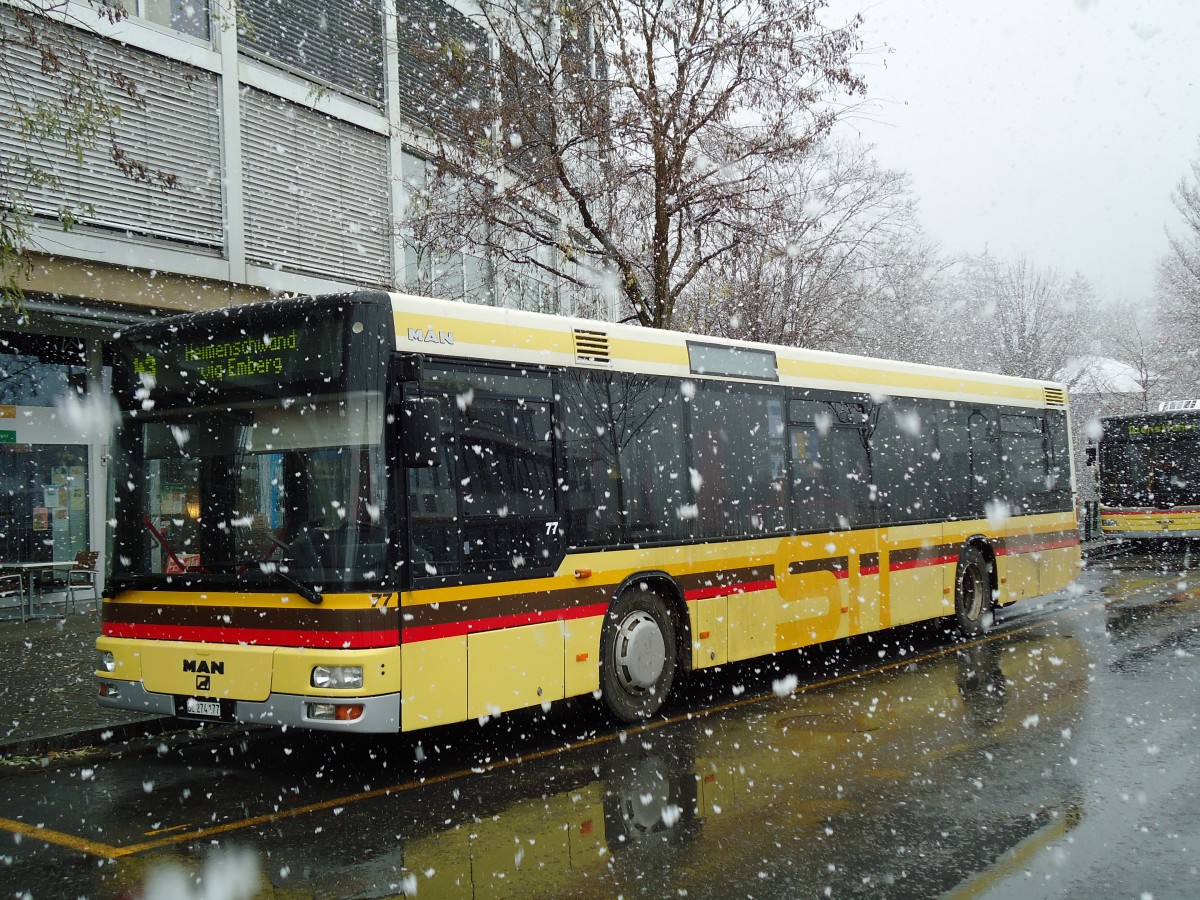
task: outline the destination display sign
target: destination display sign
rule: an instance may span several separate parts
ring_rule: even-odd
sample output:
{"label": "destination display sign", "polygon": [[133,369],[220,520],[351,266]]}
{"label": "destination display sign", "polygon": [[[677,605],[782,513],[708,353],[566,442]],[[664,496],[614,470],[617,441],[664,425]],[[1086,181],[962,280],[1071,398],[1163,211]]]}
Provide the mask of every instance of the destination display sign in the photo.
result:
{"label": "destination display sign", "polygon": [[1131,439],[1145,438],[1164,435],[1193,434],[1200,430],[1200,421],[1160,421],[1158,422],[1148,422],[1132,423],[1127,426],[1127,436]]}
{"label": "destination display sign", "polygon": [[330,325],[309,322],[273,328],[256,334],[249,328],[238,329],[235,333],[189,334],[185,332],[163,332],[158,339],[135,339],[124,346],[133,372],[154,390],[170,393],[200,389],[218,390],[338,379],[342,372],[342,332],[336,321]]}

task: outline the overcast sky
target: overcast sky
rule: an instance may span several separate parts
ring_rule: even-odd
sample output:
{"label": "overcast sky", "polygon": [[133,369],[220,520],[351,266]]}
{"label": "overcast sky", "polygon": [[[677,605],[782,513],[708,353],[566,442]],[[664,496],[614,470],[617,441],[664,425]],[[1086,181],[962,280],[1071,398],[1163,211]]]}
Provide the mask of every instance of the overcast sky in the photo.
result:
{"label": "overcast sky", "polygon": [[925,228],[947,253],[991,251],[1002,258],[1024,253],[1034,263],[1086,275],[1102,299],[1144,299],[1153,293],[1156,261],[1168,250],[1164,228],[1179,228],[1170,194],[1200,150],[1200,1],[1189,0],[831,0],[832,18],[859,10],[866,18],[863,33],[871,52],[862,66],[872,100],[849,124],[850,132],[875,145],[881,164],[909,172]]}

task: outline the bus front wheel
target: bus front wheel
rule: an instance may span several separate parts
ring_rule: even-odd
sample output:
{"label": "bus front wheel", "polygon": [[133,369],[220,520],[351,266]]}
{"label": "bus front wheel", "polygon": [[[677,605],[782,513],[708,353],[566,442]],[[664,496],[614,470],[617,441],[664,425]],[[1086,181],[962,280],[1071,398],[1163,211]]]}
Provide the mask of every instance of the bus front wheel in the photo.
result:
{"label": "bus front wheel", "polygon": [[642,585],[621,594],[610,607],[603,626],[601,650],[601,692],[605,706],[619,720],[630,723],[644,720],[655,714],[665,701],[673,683],[677,665],[675,621],[662,597]]}
{"label": "bus front wheel", "polygon": [[959,631],[966,637],[978,636],[986,631],[990,622],[992,603],[992,591],[989,565],[983,554],[975,547],[966,547],[961,554],[956,568],[955,614]]}

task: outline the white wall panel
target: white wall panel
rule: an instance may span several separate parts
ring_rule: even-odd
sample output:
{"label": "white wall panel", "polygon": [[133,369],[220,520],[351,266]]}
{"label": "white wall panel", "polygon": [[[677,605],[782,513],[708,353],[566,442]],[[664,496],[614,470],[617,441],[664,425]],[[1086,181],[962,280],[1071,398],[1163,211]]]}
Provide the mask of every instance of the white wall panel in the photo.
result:
{"label": "white wall panel", "polygon": [[345,279],[362,285],[384,285],[392,281],[388,207],[388,150],[386,137],[246,87],[240,102],[247,262],[270,267]]}
{"label": "white wall panel", "polygon": [[[30,186],[25,195],[36,214],[54,217],[62,206],[90,205],[78,213],[79,222],[134,235],[158,237],[218,250],[223,246],[217,79],[212,73],[102,39],[86,31],[42,21],[51,41],[68,41],[91,55],[97,69],[116,71],[134,85],[136,99],[109,89],[109,99],[120,104],[121,116],[112,126],[112,134],[102,131],[80,160],[57,135],[35,143],[21,138],[10,115],[20,106],[32,111],[38,99],[61,113],[65,77],[44,73],[39,57],[17,42],[5,47],[9,69],[0,80],[0,150],[9,163],[27,153],[35,166],[55,173],[59,186]],[[125,176],[113,160],[114,144],[150,171],[174,178],[174,188]],[[12,9],[0,5],[0,19],[5,29],[13,27]],[[62,60],[71,66],[70,54]]]}

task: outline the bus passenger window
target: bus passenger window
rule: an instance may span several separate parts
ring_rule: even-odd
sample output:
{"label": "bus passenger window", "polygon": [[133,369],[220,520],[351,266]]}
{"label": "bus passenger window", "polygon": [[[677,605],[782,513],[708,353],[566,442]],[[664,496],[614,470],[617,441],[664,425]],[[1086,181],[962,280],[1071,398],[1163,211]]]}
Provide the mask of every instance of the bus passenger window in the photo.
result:
{"label": "bus passenger window", "polygon": [[614,382],[614,419],[612,433],[619,461],[623,539],[632,543],[690,537],[692,521],[684,511],[691,493],[684,453],[682,397],[678,380],[649,376],[624,375]]}
{"label": "bus passenger window", "polygon": [[412,575],[416,578],[456,575],[461,572],[461,545],[453,462],[451,451],[450,418],[443,414],[439,443],[440,465],[433,467],[412,468],[407,470],[409,504],[408,508]]}
{"label": "bus passenger window", "polygon": [[934,410],[922,401],[903,398],[891,399],[880,408],[876,426],[871,436],[873,475],[877,486],[880,521],[891,524],[933,520],[939,513],[942,473],[936,435]]}
{"label": "bus passenger window", "polygon": [[1004,414],[1000,415],[1002,460],[1006,477],[1006,494],[1014,512],[1040,512],[1052,506],[1047,495],[1052,493],[1055,487],[1055,480],[1051,474],[1049,454],[1040,416]]}
{"label": "bus passenger window", "polygon": [[935,408],[934,417],[938,462],[937,495],[941,504],[941,514],[948,519],[967,519],[974,515],[974,484],[971,474],[971,450],[968,420],[971,410],[960,405],[941,404]]}
{"label": "bus passenger window", "polygon": [[592,546],[623,542],[634,543],[686,538],[691,535],[691,488],[686,459],[683,426],[684,393],[678,379],[605,372],[570,371],[564,375],[561,408],[562,430],[567,468],[564,488],[569,543],[573,546]]}
{"label": "bus passenger window", "polygon": [[828,428],[823,431],[814,424],[791,427],[790,453],[792,466],[792,527],[799,531],[842,530],[869,524],[872,519],[870,500],[871,488],[866,451],[861,432],[856,428]]}
{"label": "bus passenger window", "polygon": [[441,405],[440,466],[408,470],[410,549],[414,579],[531,573],[552,565],[559,551],[560,537],[550,379],[545,373],[483,366],[427,365],[423,368],[422,396],[439,395]]}
{"label": "bus passenger window", "polygon": [[782,532],[785,527],[785,447],[783,399],[776,388],[750,385],[705,383],[695,394],[692,409],[693,458],[697,476],[697,507],[700,537],[737,537]]}
{"label": "bus passenger window", "polygon": [[463,565],[467,572],[495,572],[534,569],[548,564],[553,547],[557,545],[557,527],[547,525],[557,520],[550,404],[519,398],[476,398],[462,411],[458,452],[460,489],[463,501]]}

